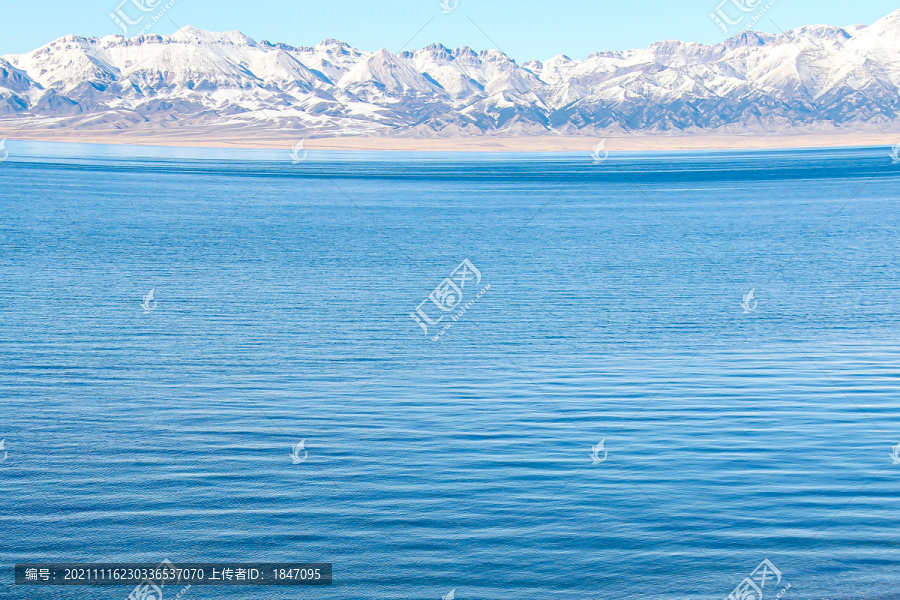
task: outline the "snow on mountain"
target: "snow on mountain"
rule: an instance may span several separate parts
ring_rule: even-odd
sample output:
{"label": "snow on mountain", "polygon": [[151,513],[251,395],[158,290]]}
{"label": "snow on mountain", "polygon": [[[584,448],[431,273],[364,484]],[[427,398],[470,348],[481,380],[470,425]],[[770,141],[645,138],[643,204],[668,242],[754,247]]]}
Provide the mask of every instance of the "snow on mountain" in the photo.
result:
{"label": "snow on mountain", "polygon": [[401,58],[412,61],[414,68],[433,81],[453,98],[463,98],[478,94],[484,91],[484,86],[470,76],[466,65],[457,59],[459,51],[451,50],[440,44],[436,44],[418,51],[402,53]]}
{"label": "snow on mountain", "polygon": [[28,76],[26,72],[18,69],[8,62],[0,57],[0,87],[15,92],[28,92],[29,90],[39,86],[32,80]]}
{"label": "snow on mountain", "polygon": [[28,54],[7,56],[8,61],[17,68],[28,73],[29,77],[45,88],[51,88],[64,93],[73,90],[86,84],[95,84],[99,86],[106,86],[116,81],[119,75],[118,69],[109,62],[101,46],[96,45],[96,39],[84,38],[70,35],[59,39]]}
{"label": "snow on mountain", "polygon": [[389,96],[414,95],[423,94],[432,96],[443,93],[441,87],[433,83],[406,61],[383,49],[373,54],[363,58],[340,78],[337,84],[339,88],[364,95],[372,95],[385,94]]}
{"label": "snow on mountain", "polygon": [[343,75],[349,71],[361,60],[367,57],[372,53],[362,52],[351,47],[347,44],[333,39],[327,39],[310,48],[287,48],[287,51],[314,72],[321,75],[329,82],[333,84],[340,80]]}
{"label": "snow on mountain", "polygon": [[324,80],[321,80],[311,71],[299,61],[283,50],[275,49],[274,51],[268,52],[249,65],[249,70],[259,79],[286,91],[301,91],[308,92],[314,89],[317,83],[328,83]]}
{"label": "snow on mountain", "polygon": [[65,36],[31,52],[0,56],[0,119],[73,128],[140,126],[217,125],[294,129],[306,135],[377,134],[421,136],[503,134],[589,133],[635,131],[780,131],[806,127],[842,127],[900,121],[900,14],[899,10],[868,26],[835,27],[817,24],[778,34],[743,32],[716,45],[661,40],[643,49],[597,53],[578,61],[562,55],[543,61],[532,60],[520,65],[498,50],[451,49],[439,44],[395,55],[388,51],[364,52],[332,38],[309,48],[254,40],[239,32],[211,32],[187,26],[170,36],[146,35],[130,38],[114,35],[98,38]]}

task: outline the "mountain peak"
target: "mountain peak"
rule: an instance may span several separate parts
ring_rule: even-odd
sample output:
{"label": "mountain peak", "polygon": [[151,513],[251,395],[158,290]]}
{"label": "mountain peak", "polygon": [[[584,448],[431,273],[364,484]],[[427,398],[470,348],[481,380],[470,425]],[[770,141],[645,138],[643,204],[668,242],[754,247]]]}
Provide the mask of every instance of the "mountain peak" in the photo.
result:
{"label": "mountain peak", "polygon": [[350,45],[343,41],[333,38],[324,39],[316,45],[316,48],[328,48],[349,49]]}
{"label": "mountain peak", "polygon": [[255,46],[256,42],[248,36],[237,30],[220,32],[209,31],[188,25],[179,29],[171,38],[176,41],[188,39],[209,43],[238,45],[249,46]]}

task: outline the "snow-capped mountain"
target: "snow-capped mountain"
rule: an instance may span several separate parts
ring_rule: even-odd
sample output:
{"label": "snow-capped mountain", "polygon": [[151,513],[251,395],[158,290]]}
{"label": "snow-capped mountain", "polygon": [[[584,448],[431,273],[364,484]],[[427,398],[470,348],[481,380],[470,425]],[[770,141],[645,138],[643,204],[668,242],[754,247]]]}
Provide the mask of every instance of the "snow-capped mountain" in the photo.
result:
{"label": "snow-capped mountain", "polygon": [[900,123],[900,14],[899,10],[867,27],[808,26],[779,35],[745,32],[716,45],[663,41],[639,50],[597,53],[579,61],[561,55],[544,62],[533,60],[520,65],[498,50],[450,49],[439,44],[395,55],[386,50],[364,52],[337,40],[325,40],[312,48],[257,41],[239,32],[218,33],[187,27],[170,36],[149,35],[127,38],[118,35],[96,38],[65,36],[29,53],[0,55],[0,122],[73,129],[187,126],[277,128],[308,137],[365,134],[428,136],[622,132],[777,131]]}

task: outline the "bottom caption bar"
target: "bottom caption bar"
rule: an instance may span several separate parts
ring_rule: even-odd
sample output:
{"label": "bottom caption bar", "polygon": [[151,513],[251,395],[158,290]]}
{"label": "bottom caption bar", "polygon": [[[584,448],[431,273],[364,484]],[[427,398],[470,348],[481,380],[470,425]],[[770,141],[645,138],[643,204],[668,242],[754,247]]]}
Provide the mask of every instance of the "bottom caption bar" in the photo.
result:
{"label": "bottom caption bar", "polygon": [[332,585],[332,563],[173,563],[167,560],[159,564],[144,563],[24,563],[15,565],[15,584],[20,585],[104,585],[145,586],[148,590],[161,590],[164,586],[207,585]]}

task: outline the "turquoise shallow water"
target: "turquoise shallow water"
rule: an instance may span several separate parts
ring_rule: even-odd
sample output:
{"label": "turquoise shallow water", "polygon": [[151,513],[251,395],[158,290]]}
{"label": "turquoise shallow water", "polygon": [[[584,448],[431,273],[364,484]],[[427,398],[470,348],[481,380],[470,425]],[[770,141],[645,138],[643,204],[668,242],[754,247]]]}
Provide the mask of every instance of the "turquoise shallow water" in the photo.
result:
{"label": "turquoise shallow water", "polygon": [[[598,166],[586,155],[435,155],[315,154],[296,166],[279,153],[195,153],[118,149],[116,154],[85,154],[66,146],[8,143],[12,157],[0,165],[0,376],[6,460],[0,463],[1,597],[125,599],[129,588],[17,588],[10,582],[13,562],[332,561],[335,585],[316,589],[193,587],[184,599],[392,598],[475,599],[724,598],[765,558],[777,566],[783,579],[763,597],[802,598],[897,598],[900,470],[889,455],[900,439],[898,323],[898,174],[885,149],[612,156]],[[462,291],[465,304],[490,283],[490,288],[434,343],[409,315],[467,257],[483,278]],[[291,447],[305,439],[308,460],[292,465]],[[603,439],[607,459],[592,465],[591,448]],[[740,301],[752,288],[756,309],[745,314]],[[145,313],[140,302],[152,288],[157,308]]]}

